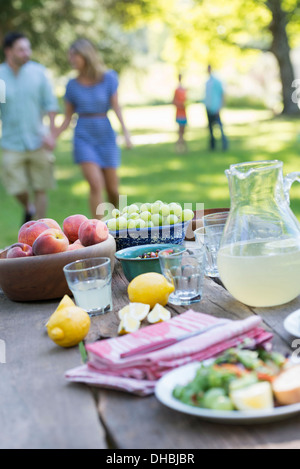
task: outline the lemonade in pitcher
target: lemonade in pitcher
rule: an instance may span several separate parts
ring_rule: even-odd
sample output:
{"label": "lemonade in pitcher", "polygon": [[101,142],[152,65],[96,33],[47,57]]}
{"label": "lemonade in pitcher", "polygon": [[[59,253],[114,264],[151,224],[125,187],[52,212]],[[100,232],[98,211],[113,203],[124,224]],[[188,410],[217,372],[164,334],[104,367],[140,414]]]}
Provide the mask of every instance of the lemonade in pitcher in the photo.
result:
{"label": "lemonade in pitcher", "polygon": [[224,230],[218,255],[218,269],[220,277],[224,285],[234,298],[250,306],[257,307],[270,307],[286,303],[296,298],[300,293],[300,227],[299,223],[289,206],[289,191],[292,184],[295,180],[300,180],[300,173],[291,173],[284,178],[282,172],[282,161],[270,161],[252,162],[233,165],[225,172],[228,178],[231,198],[231,205],[229,214]]}
{"label": "lemonade in pitcher", "polygon": [[[275,241],[271,239],[258,242],[254,241],[243,243],[239,243],[235,246],[221,248],[218,254],[218,269],[224,285],[233,296],[238,300],[250,306],[265,307],[280,305],[288,302],[300,294],[300,252],[299,245],[297,240],[287,240]],[[280,244],[286,247],[278,252],[270,255],[270,249],[274,249],[274,243],[277,243],[277,249]],[[242,248],[243,256],[239,255]]]}

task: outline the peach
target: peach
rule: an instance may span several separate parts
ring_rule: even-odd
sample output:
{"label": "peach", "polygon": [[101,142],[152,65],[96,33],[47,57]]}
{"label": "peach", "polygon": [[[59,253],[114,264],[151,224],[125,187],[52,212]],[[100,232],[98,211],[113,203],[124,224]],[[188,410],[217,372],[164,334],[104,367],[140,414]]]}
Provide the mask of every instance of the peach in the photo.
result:
{"label": "peach", "polygon": [[68,248],[69,251],[75,250],[82,249],[85,247],[83,246],[79,243],[72,243],[74,244],[70,244]]}
{"label": "peach", "polygon": [[103,221],[96,219],[92,219],[84,222],[81,225],[78,232],[80,241],[83,246],[89,246],[100,243],[106,240],[109,235],[109,231],[106,225]]}
{"label": "peach", "polygon": [[83,222],[87,221],[88,219],[87,217],[83,215],[78,214],[76,215],[72,215],[66,218],[63,223],[63,231],[64,233],[68,238],[70,242],[71,243],[75,242],[78,238],[78,233],[80,226]]}
{"label": "peach", "polygon": [[79,244],[80,248],[83,248],[84,247],[81,243],[79,239],[75,241],[72,245],[76,245],[77,247]]}
{"label": "peach", "polygon": [[61,230],[52,229],[50,228],[41,233],[35,241],[32,248],[34,255],[42,255],[59,253],[67,251],[69,247],[69,240]]}
{"label": "peach", "polygon": [[61,228],[59,224],[53,219],[49,218],[44,218],[37,221],[45,223],[49,228],[57,229],[61,230]]}
{"label": "peach", "polygon": [[27,244],[31,246],[33,246],[33,244],[37,238],[41,233],[49,228],[47,224],[43,222],[37,221],[30,221],[26,223],[20,228],[18,235],[18,242],[21,243]]}
{"label": "peach", "polygon": [[24,257],[33,256],[33,251],[31,246],[23,243],[15,243],[9,247],[6,257],[9,258],[13,258]]}

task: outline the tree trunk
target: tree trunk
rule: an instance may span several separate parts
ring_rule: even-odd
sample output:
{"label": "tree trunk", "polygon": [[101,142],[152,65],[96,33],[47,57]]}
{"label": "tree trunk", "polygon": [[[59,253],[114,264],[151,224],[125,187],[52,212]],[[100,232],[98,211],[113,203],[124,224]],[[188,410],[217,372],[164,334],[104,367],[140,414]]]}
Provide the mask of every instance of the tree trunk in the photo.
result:
{"label": "tree trunk", "polygon": [[272,14],[272,21],[269,26],[269,29],[272,34],[272,42],[270,50],[275,56],[278,62],[282,87],[283,109],[283,114],[290,115],[300,114],[297,103],[293,102],[292,97],[293,90],[292,85],[294,81],[295,77],[290,55],[290,48],[286,30],[287,22],[287,15],[283,10],[281,4],[281,0],[268,0],[266,4]]}

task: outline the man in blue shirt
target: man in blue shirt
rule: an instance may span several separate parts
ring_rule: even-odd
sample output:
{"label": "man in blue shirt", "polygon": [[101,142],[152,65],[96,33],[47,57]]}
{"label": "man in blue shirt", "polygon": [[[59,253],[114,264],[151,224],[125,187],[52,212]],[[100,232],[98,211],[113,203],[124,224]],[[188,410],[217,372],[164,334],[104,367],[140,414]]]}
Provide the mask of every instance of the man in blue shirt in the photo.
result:
{"label": "man in blue shirt", "polygon": [[[2,178],[3,184],[9,194],[15,196],[24,208],[24,222],[31,220],[34,215],[37,219],[45,218],[47,207],[47,191],[55,186],[54,173],[54,159],[53,150],[55,146],[55,140],[52,134],[54,130],[54,121],[58,109],[57,102],[46,74],[46,69],[41,65],[30,60],[31,56],[31,48],[29,40],[22,33],[9,33],[4,40],[3,46],[5,54],[5,62],[0,65],[0,78],[5,85],[5,102],[0,105],[2,126]],[[49,115],[50,125],[50,132],[46,128],[43,121],[45,115]],[[34,194],[34,206],[30,202],[30,194],[32,190]]]}
{"label": "man in blue shirt", "polygon": [[210,147],[213,151],[215,149],[216,141],[214,134],[214,125],[218,124],[220,128],[222,137],[222,147],[225,151],[228,147],[228,142],[224,132],[223,127],[220,116],[220,111],[223,106],[224,102],[224,92],[222,84],[212,73],[211,67],[209,64],[208,68],[209,78],[206,83],[205,96],[205,103],[208,119],[209,128],[210,134]]}

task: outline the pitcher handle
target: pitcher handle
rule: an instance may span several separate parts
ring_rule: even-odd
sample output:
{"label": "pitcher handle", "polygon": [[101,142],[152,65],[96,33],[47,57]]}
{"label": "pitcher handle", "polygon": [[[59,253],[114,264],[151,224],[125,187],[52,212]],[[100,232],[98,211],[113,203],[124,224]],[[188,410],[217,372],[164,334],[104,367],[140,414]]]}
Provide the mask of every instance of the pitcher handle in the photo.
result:
{"label": "pitcher handle", "polygon": [[300,182],[300,172],[291,172],[284,177],[283,186],[284,194],[287,202],[290,206],[290,191],[292,184],[296,181]]}

